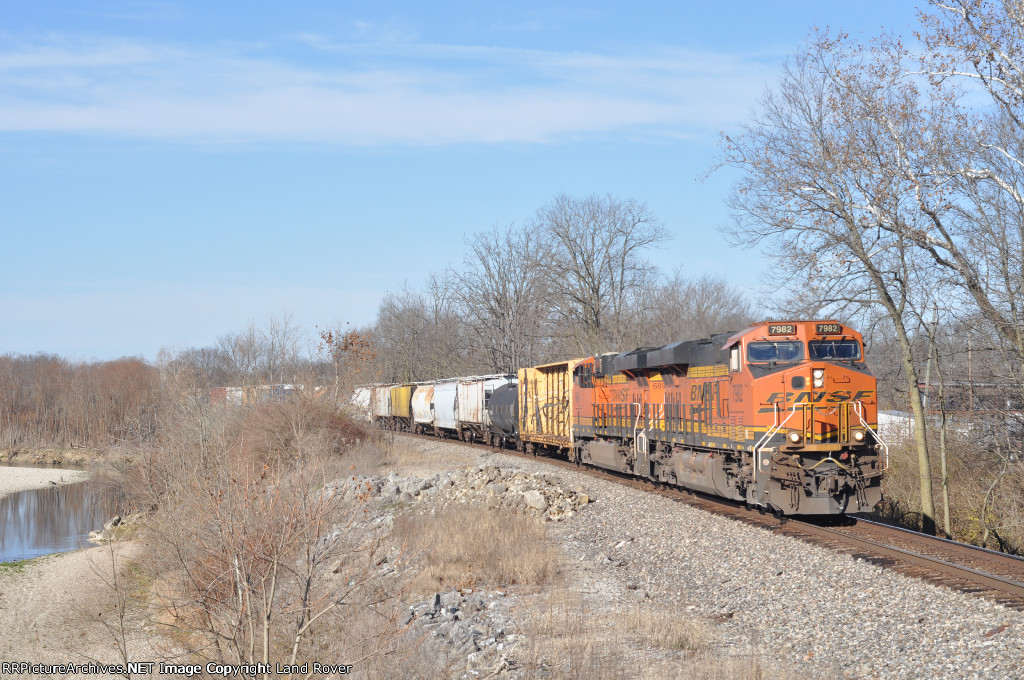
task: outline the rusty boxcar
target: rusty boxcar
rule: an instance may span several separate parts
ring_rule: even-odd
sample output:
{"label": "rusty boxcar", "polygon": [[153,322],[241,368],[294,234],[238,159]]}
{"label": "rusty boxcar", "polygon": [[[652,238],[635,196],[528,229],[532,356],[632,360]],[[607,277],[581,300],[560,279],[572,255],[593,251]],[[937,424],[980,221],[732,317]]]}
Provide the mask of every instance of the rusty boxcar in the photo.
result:
{"label": "rusty boxcar", "polygon": [[376,385],[371,387],[370,411],[373,421],[386,426],[389,423],[391,415],[391,389],[392,385]]}
{"label": "rusty boxcar", "polygon": [[574,369],[584,359],[574,359],[520,369],[518,375],[519,403],[518,407],[519,445],[528,452],[534,452],[539,447],[554,449],[569,449],[573,444],[572,420],[573,406],[573,393],[572,386]]}

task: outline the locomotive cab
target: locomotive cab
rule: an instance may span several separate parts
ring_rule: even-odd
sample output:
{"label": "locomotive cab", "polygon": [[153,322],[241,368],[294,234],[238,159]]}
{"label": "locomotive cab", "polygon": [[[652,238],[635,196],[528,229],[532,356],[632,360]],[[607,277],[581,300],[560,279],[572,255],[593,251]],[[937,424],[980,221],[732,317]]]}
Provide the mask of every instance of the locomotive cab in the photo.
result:
{"label": "locomotive cab", "polygon": [[735,336],[726,344],[734,385],[749,381],[753,398],[747,414],[756,437],[746,443],[752,455],[752,473],[746,496],[749,503],[768,506],[785,513],[822,514],[871,510],[881,498],[880,479],[888,450],[876,431],[877,404],[874,378],[863,361],[863,345],[861,335],[835,321],[765,323]]}

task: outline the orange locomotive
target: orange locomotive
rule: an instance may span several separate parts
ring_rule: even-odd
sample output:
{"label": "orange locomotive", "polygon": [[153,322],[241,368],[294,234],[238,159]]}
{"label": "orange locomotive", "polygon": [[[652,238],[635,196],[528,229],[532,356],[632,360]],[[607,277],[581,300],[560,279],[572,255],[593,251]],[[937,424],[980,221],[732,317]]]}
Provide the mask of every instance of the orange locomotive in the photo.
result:
{"label": "orange locomotive", "polygon": [[862,335],[837,321],[767,321],[734,334],[582,359],[573,368],[571,457],[577,461],[738,500],[782,514],[822,515],[869,511],[881,500],[880,478],[887,465],[887,447],[877,434],[876,381],[863,362]]}

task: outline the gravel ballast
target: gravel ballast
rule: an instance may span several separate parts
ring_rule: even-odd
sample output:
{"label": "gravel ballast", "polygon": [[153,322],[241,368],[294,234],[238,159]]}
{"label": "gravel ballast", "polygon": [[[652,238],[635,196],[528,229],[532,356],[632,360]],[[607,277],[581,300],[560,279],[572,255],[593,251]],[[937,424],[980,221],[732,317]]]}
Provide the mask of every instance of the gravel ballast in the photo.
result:
{"label": "gravel ballast", "polygon": [[[715,645],[721,655],[757,655],[806,677],[903,678],[1024,678],[1024,614],[984,600],[906,577],[855,558],[707,513],[660,496],[534,460],[498,453],[483,453],[478,463],[551,476],[564,488],[583,488],[592,501],[571,518],[550,525],[551,536],[564,547],[569,560],[586,574],[587,587],[610,590],[599,595],[610,600],[648,600],[678,608],[681,616],[700,618],[714,625]],[[410,439],[425,450],[457,444]]]}

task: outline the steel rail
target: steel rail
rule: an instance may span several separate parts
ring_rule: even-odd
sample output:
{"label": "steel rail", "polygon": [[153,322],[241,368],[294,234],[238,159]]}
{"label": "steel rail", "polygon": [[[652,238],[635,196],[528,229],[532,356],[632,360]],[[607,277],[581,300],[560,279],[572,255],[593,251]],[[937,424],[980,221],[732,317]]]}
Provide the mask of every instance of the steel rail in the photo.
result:
{"label": "steel rail", "polygon": [[[1019,582],[939,559],[852,535],[842,532],[808,523],[801,520],[796,520],[801,529],[817,535],[835,537],[842,543],[856,547],[866,551],[905,561],[918,566],[943,572],[951,576],[956,576],[993,590],[1009,594],[1024,600],[1024,583]],[[918,534],[923,540],[936,538],[923,534]],[[959,547],[967,544],[953,542]]]}
{"label": "steel rail", "polygon": [[850,515],[856,520],[858,524],[862,523],[898,532],[902,532],[926,540],[939,542],[958,547],[988,554],[998,558],[1024,563],[1024,556],[1020,556],[1002,552],[975,545],[957,541],[938,536],[934,536],[910,529],[880,522],[861,517],[857,515]]}

